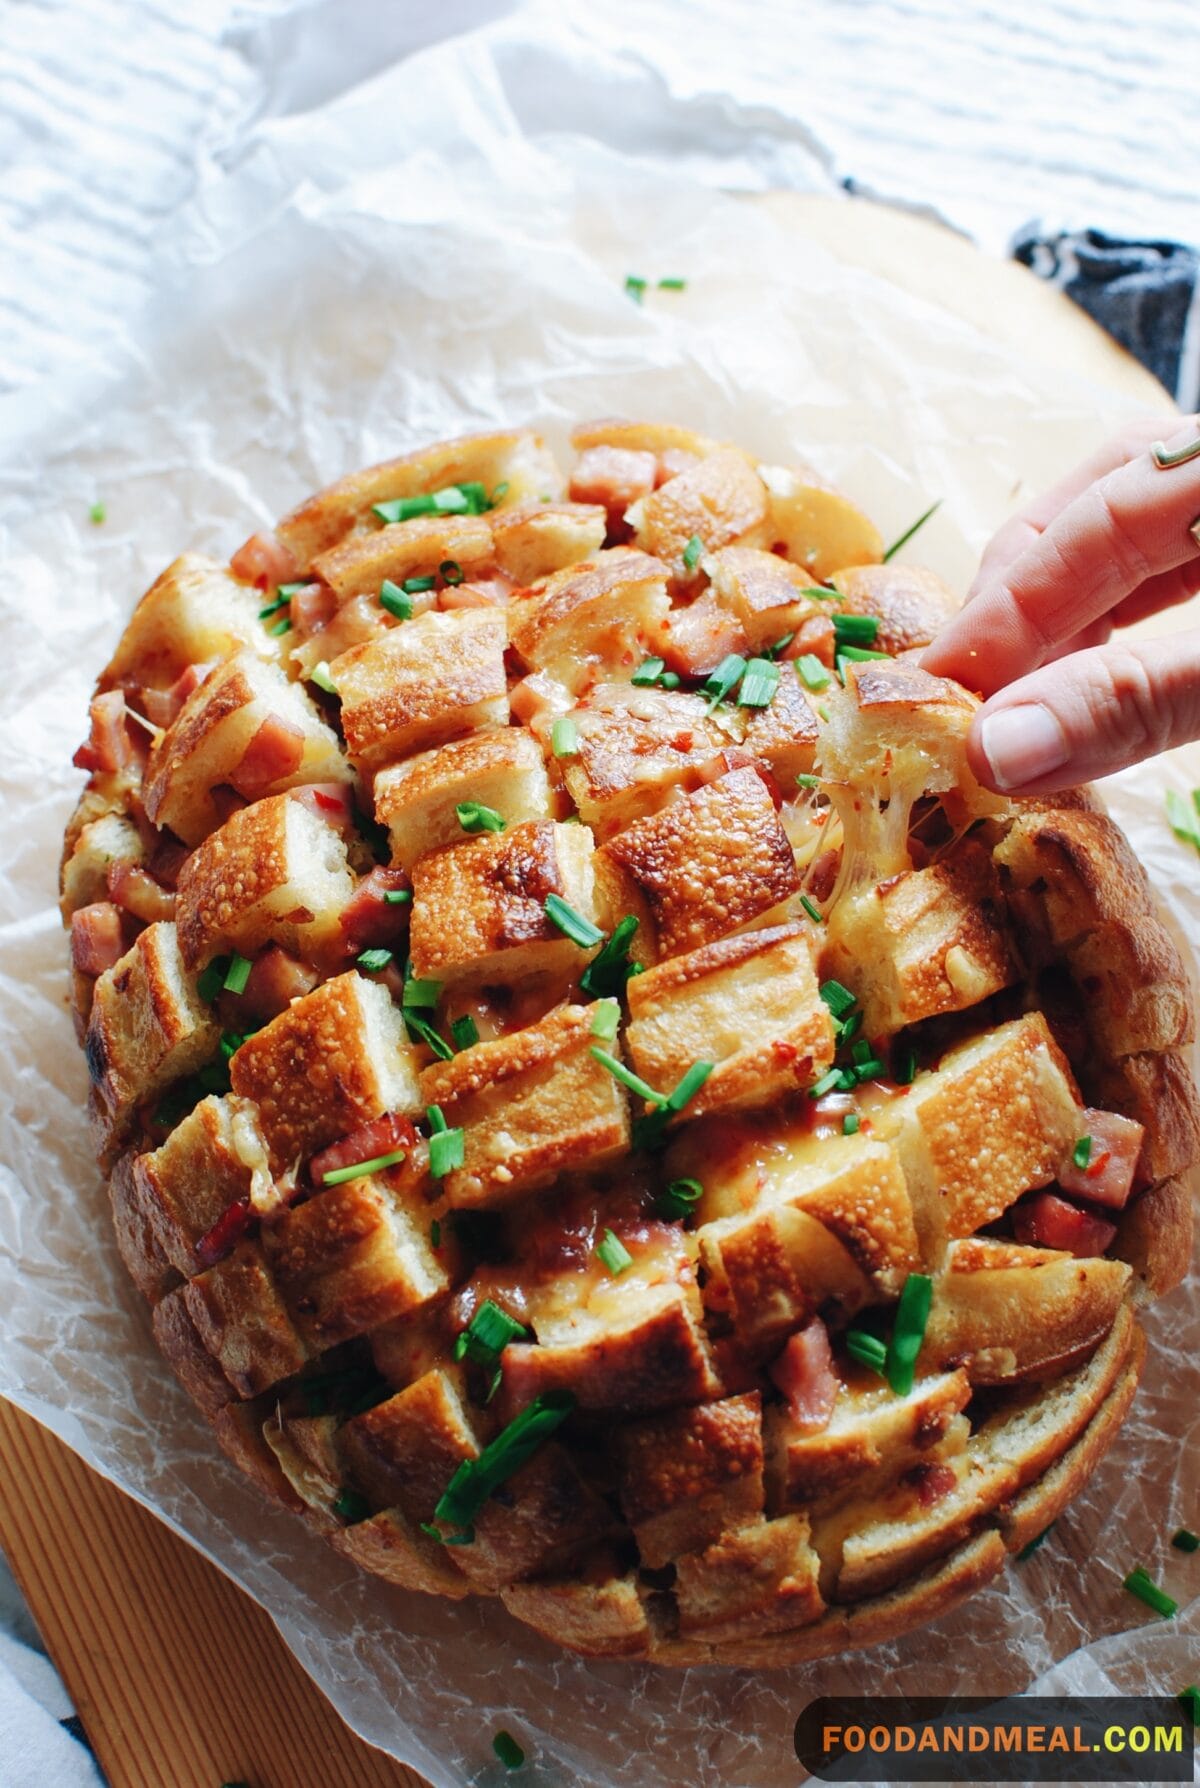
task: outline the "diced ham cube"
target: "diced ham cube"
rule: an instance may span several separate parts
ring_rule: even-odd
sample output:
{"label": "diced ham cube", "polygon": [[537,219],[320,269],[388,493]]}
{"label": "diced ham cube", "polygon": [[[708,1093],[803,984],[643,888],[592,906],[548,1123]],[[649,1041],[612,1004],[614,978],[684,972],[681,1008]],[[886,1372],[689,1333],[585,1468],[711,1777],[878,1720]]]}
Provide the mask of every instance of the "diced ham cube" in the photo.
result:
{"label": "diced ham cube", "polygon": [[113,689],[95,697],[89,706],[90,730],[88,741],[76,751],[72,760],[75,766],[86,770],[112,773],[126,768],[137,755],[126,724],[126,703],[124,690]]}
{"label": "diced ham cube", "polygon": [[653,453],[608,446],[595,446],[583,452],[571,476],[570,499],[578,503],[603,505],[613,518],[619,518],[630,504],[651,492],[658,481],[658,465]]}
{"label": "diced ham cube", "polygon": [[227,1255],[246,1232],[252,1220],[250,1201],[248,1197],[234,1201],[207,1233],[201,1236],[195,1245],[195,1255],[202,1268],[211,1267]]}
{"label": "diced ham cube", "polygon": [[315,1185],[322,1186],[326,1174],[401,1150],[412,1150],[417,1135],[410,1119],[394,1113],[386,1113],[381,1117],[361,1125],[340,1140],[313,1157],[310,1163],[310,1175]]}
{"label": "diced ham cube", "polygon": [[674,608],[660,624],[656,637],[659,650],[669,669],[688,677],[708,676],[729,654],[746,654],[748,647],[747,639],[738,619],[719,605],[710,591],[706,591],[687,607]]}
{"label": "diced ham cube", "polygon": [[514,586],[509,580],[499,576],[488,579],[477,579],[456,584],[448,584],[438,593],[438,606],[444,610],[474,608],[503,607],[508,601]]}
{"label": "diced ham cube", "polygon": [[293,624],[293,629],[298,636],[307,637],[319,631],[330,621],[337,610],[337,599],[333,590],[323,583],[315,582],[304,586],[292,594],[287,613]]}
{"label": "diced ham cube", "polygon": [[904,1474],[906,1482],[913,1487],[920,1505],[925,1508],[932,1507],[944,1496],[956,1488],[958,1480],[952,1468],[945,1464],[936,1462],[918,1464]]}
{"label": "diced ham cube", "polygon": [[156,726],[165,729],[173,723],[187,699],[204,680],[213,668],[213,662],[202,662],[186,666],[168,690],[157,690],[139,686],[128,691],[130,706]]}
{"label": "diced ham cube", "polygon": [[841,1382],[835,1372],[827,1328],[821,1318],[815,1318],[802,1329],[792,1335],[781,1353],[768,1368],[769,1376],[787,1399],[792,1417],[801,1432],[811,1434],[823,1431],[830,1421]]}
{"label": "diced ham cube", "polygon": [[291,553],[276,540],[273,535],[256,533],[247,539],[231,558],[230,568],[235,577],[257,585],[261,588],[293,581],[297,578],[298,567]]}
{"label": "diced ham cube", "polygon": [[169,833],[161,833],[158,839],[146,867],[155,880],[165,887],[173,889],[177,886],[178,876],[190,853],[188,847]]}
{"label": "diced ham cube", "polygon": [[411,891],[411,882],[403,870],[391,867],[380,867],[371,871],[359,884],[340,915],[339,923],[349,952],[355,954],[369,948],[391,948],[402,939],[407,929],[410,908],[408,903],[389,903],[385,897],[388,892]]}
{"label": "diced ham cube", "polygon": [[75,969],[84,975],[97,976],[115,965],[125,951],[121,915],[116,905],[109,901],[101,901],[78,908],[71,916],[71,936],[72,958]]}
{"label": "diced ham cube", "polygon": [[795,631],[792,639],[780,655],[782,660],[793,661],[803,656],[811,655],[816,657],[829,668],[833,668],[835,653],[835,631],[831,619],[822,613],[806,618]]}
{"label": "diced ham cube", "polygon": [[655,487],[660,487],[671,479],[699,464],[701,457],[683,448],[666,448],[657,457],[655,475]]}
{"label": "diced ham cube", "polygon": [[1016,1240],[1022,1244],[1069,1252],[1079,1258],[1102,1256],[1116,1234],[1116,1225],[1084,1211],[1053,1193],[1043,1191],[1013,1207],[1013,1229]]}
{"label": "diced ham cube", "polygon": [[1065,1190],[1111,1208],[1123,1208],[1130,1196],[1144,1139],[1144,1127],[1136,1121],[1112,1112],[1087,1108],[1082,1115],[1080,1135],[1091,1137],[1091,1147],[1086,1166],[1076,1167],[1071,1151],[1058,1171],[1058,1183]]}
{"label": "diced ham cube", "polygon": [[264,1023],[288,1009],[292,1001],[313,991],[320,979],[316,971],[273,943],[254,959],[242,994],[237,997],[238,1022],[242,1024],[247,1017]]}
{"label": "diced ham cube", "polygon": [[276,715],[269,715],[257,729],[230,780],[237,792],[250,800],[255,800],[280,782],[295,774],[303,758],[304,734],[298,726]]}
{"label": "diced ham cube", "polygon": [[175,894],[164,887],[140,865],[123,862],[114,862],[109,865],[106,876],[109,893],[116,904],[147,924],[172,921],[175,915]]}
{"label": "diced ham cube", "polygon": [[539,671],[525,676],[512,687],[510,694],[510,707],[513,718],[537,731],[549,727],[554,719],[569,713],[575,705],[574,699],[564,686],[544,672]]}

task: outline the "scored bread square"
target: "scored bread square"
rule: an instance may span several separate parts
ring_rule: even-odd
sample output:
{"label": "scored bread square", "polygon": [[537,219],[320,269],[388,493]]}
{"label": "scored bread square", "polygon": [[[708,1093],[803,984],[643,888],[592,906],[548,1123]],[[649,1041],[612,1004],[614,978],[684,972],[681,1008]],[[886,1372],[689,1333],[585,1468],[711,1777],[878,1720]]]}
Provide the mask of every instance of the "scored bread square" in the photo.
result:
{"label": "scored bread square", "polygon": [[943,1615],[1064,1509],[1120,1431],[1146,1350],[1134,1313],[1185,1276],[1200,1125],[1188,978],[1134,852],[1088,791],[1013,801],[977,784],[966,751],[979,696],[916,662],[954,607],[936,575],[893,555],[855,501],[811,467],[762,464],[739,447],[672,423],[606,419],[577,427],[569,476],[532,430],[499,430],[418,448],[321,490],[223,565],[185,554],[147,591],[101,680],[60,870],[61,912],[72,933],[72,1003],[94,1083],[89,1102],[120,1256],[150,1306],[158,1347],[235,1465],[346,1560],[407,1592],[497,1596],[520,1622],[583,1656],[773,1667],[877,1643]]}

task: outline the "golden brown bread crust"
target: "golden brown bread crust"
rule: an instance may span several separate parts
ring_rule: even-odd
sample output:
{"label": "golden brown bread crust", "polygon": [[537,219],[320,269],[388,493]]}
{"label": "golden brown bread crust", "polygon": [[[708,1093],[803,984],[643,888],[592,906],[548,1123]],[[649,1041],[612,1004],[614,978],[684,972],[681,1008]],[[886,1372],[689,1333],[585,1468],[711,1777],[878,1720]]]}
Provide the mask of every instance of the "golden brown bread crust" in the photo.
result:
{"label": "golden brown bread crust", "polygon": [[[1120,1430],[1146,1346],[1132,1311],[1178,1284],[1189,1260],[1200,1103],[1188,1064],[1194,999],[1177,945],[1124,838],[1088,792],[1009,804],[978,789],[964,761],[975,697],[903,658],[835,662],[838,612],[873,649],[905,654],[933,635],[951,601],[932,573],[888,563],[870,520],[807,468],[762,467],[739,449],[670,425],[597,422],[578,430],[574,498],[540,438],[520,430],[443,443],[340,480],[281,523],[278,578],[308,583],[289,634],[268,631],[261,587],[210,561],[178,560],[145,597],[100,684],[162,727],[92,775],[67,834],[61,876],[63,918],[83,913],[73,983],[119,1252],[152,1308],[157,1343],[234,1463],[344,1556],[405,1590],[499,1596],[517,1619],[584,1655],[770,1667],[881,1642],[954,1607],[1065,1507]],[[1142,1125],[1132,1192],[1121,1209],[1058,1193],[1090,1109]],[[910,1274],[928,1275],[933,1298],[911,1392],[853,1360],[844,1331],[886,1332]],[[785,659],[762,707],[704,686],[719,652],[783,653],[790,635],[829,666],[818,692]],[[456,1497],[527,1422],[556,1418],[466,1513]],[[96,977],[94,955],[113,934],[114,902],[125,954]],[[408,620],[378,601],[383,580],[410,585]]]}

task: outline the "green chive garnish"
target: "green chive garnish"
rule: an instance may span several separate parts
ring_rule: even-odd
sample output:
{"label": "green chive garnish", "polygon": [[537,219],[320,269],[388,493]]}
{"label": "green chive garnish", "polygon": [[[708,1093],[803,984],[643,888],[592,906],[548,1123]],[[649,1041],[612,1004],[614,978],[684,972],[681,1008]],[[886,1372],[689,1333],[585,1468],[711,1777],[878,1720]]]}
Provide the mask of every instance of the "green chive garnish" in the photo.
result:
{"label": "green chive garnish", "polygon": [[858,1113],[847,1113],[843,1119],[843,1134],[849,1136],[857,1134],[860,1128],[861,1119]]}
{"label": "green chive garnish", "polygon": [[456,804],[456,812],[460,825],[464,831],[470,834],[476,834],[484,832],[497,833],[505,829],[505,819],[495,810],[477,801],[469,801]]}
{"label": "green chive garnish", "polygon": [[431,1220],[430,1229],[430,1238],[431,1246],[435,1249],[440,1248],[441,1242],[441,1225],[440,1220],[435,1218]]}
{"label": "green chive garnish", "polygon": [[857,997],[839,981],[831,979],[822,984],[819,989],[820,996],[835,1018],[843,1018],[857,1003]]}
{"label": "green chive garnish", "polygon": [[444,985],[441,981],[430,979],[425,980],[406,977],[403,988],[402,1005],[406,1010],[411,1008],[432,1009],[436,1007]]}
{"label": "green chive garnish", "polygon": [[835,1067],[830,1069],[823,1075],[810,1087],[808,1096],[813,1099],[818,1099],[833,1090],[840,1085],[842,1077],[841,1071]]}
{"label": "green chive garnish", "polygon": [[399,1164],[405,1160],[407,1151],[403,1149],[399,1149],[344,1167],[332,1170],[322,1175],[322,1184],[326,1186],[340,1185]]}
{"label": "green chive garnish", "polygon": [[492,494],[491,503],[491,507],[498,505],[509,489],[509,481],[503,481],[496,486]]}
{"label": "green chive garnish", "polygon": [[281,637],[292,630],[293,623],[290,618],[284,617],[268,629],[269,635],[275,637]]}
{"label": "green chive garnish", "polygon": [[469,1527],[478,1511],[494,1490],[531,1458],[541,1442],[557,1429],[571,1412],[576,1402],[574,1394],[563,1389],[538,1394],[474,1459],[461,1461],[435,1508],[435,1520],[463,1529]]}
{"label": "green chive garnish", "polygon": [[490,1298],[486,1298],[474,1313],[468,1326],[456,1337],[453,1353],[455,1361],[468,1357],[478,1363],[490,1367],[495,1365],[505,1346],[514,1339],[532,1339],[532,1331],[513,1318]]}
{"label": "green chive garnish", "polygon": [[862,646],[871,646],[878,634],[879,622],[875,616],[843,613],[838,613],[832,618],[835,635],[838,642]]}
{"label": "green chive garnish", "polygon": [[434,575],[413,576],[404,580],[401,586],[402,592],[409,595],[425,593],[435,588],[437,580]]}
{"label": "green chive garnish", "polygon": [[432,1024],[423,1018],[417,1013],[406,1008],[403,1012],[403,1019],[409,1038],[424,1042],[431,1050],[437,1059],[447,1061],[453,1059],[454,1051]]}
{"label": "green chive garnish", "polygon": [[700,1182],[692,1178],[681,1178],[671,1182],[657,1193],[655,1200],[655,1212],[668,1220],[687,1219],[703,1195],[703,1188]]}
{"label": "green chive garnish", "polygon": [[385,579],[381,586],[379,600],[382,607],[397,619],[406,620],[412,617],[413,605],[411,597],[407,592],[391,580]]}
{"label": "green chive garnish", "polygon": [[491,507],[484,486],[476,481],[466,481],[461,484],[446,487],[436,492],[419,494],[373,505],[373,513],[386,524],[401,522],[421,515],[438,514],[481,514]]}
{"label": "green chive garnish", "polygon": [[800,903],[808,916],[816,923],[823,923],[823,916],[820,910],[807,894],[801,894]]}
{"label": "green chive garnish", "polygon": [[658,680],[659,684],[663,689],[672,690],[678,689],[680,682],[680,677],[678,673],[665,669],[660,675]]}
{"label": "green chive garnish", "polygon": [[412,891],[408,889],[386,890],[384,896],[385,903],[389,905],[402,905],[410,903],[412,898]]}
{"label": "green chive garnish", "polygon": [[657,683],[665,668],[665,662],[661,658],[651,657],[644,660],[631,675],[631,684],[641,687],[651,686]]}
{"label": "green chive garnish", "polygon": [[707,713],[711,714],[719,703],[726,697],[742,677],[746,669],[746,660],[738,654],[729,654],[718,666],[706,680],[703,691],[710,699]]}
{"label": "green chive garnish", "polygon": [[525,1762],[525,1752],[506,1729],[500,1729],[493,1739],[493,1752],[506,1769],[515,1770]]}
{"label": "green chive garnish", "polygon": [[795,629],[781,636],[765,649],[764,656],[777,661],[782,653],[795,637]]}
{"label": "green chive garnish", "polygon": [[911,1392],[915,1378],[915,1363],[923,1341],[931,1305],[933,1284],[931,1276],[919,1273],[909,1273],[901,1294],[892,1335],[887,1352],[886,1376],[893,1391],[904,1397]]}
{"label": "green chive garnish", "polygon": [[277,592],[275,598],[264,606],[258,612],[258,619],[266,620],[290,602],[289,586],[277,586]]}
{"label": "green chive garnish", "polygon": [[938,499],[900,536],[883,552],[883,562],[887,562],[911,540],[919,530],[933,515],[941,505],[942,499]]}
{"label": "green chive garnish", "polygon": [[105,503],[97,500],[90,505],[88,513],[90,524],[98,526],[105,522],[107,513]]}
{"label": "green chive garnish", "polygon": [[1159,1615],[1166,1618],[1174,1616],[1178,1608],[1178,1603],[1155,1584],[1143,1567],[1138,1566],[1123,1579],[1123,1587]]}
{"label": "green chive garnish", "polygon": [[596,1245],[595,1252],[611,1274],[615,1277],[632,1264],[633,1257],[610,1228],[605,1228],[602,1240]]}
{"label": "green chive garnish", "polygon": [[865,1331],[848,1330],[844,1337],[846,1349],[852,1358],[882,1376],[884,1374],[887,1352],[886,1346],[878,1337]]}
{"label": "green chive garnish", "polygon": [[648,283],[646,278],[632,274],[627,274],[624,281],[624,289],[636,302],[641,303]]}
{"label": "green chive garnish", "polygon": [[811,790],[818,789],[821,785],[821,778],[815,774],[802,772],[797,774],[796,781],[799,786]]}
{"label": "green chive garnish", "polygon": [[439,565],[439,572],[445,584],[452,587],[461,584],[464,580],[465,574],[458,562],[448,558]]}
{"label": "green chive garnish", "polygon": [[1072,1161],[1075,1167],[1082,1170],[1087,1168],[1091,1157],[1093,1143],[1093,1139],[1090,1134],[1080,1138],[1075,1142],[1072,1152]]}
{"label": "green chive garnish", "polygon": [[590,1054],[605,1067],[611,1075],[629,1090],[649,1102],[662,1105],[666,1102],[664,1096],[651,1087],[631,1070],[619,1059],[597,1045],[590,1045]]}
{"label": "green chive garnish", "polygon": [[771,660],[763,658],[754,658],[749,661],[738,692],[738,705],[743,707],[762,708],[768,706],[778,689],[780,678],[779,666]]}
{"label": "green chive garnish", "polygon": [[628,956],[629,945],[638,927],[639,920],[634,915],[626,915],[619,922],[601,949],[580,977],[580,986],[583,991],[596,998],[619,996],[637,965],[631,963]]}
{"label": "green chive garnish", "polygon": [[370,972],[378,972],[386,968],[393,959],[394,954],[389,948],[377,947],[362,951],[356,958],[357,965]]}
{"label": "green chive garnish", "polygon": [[479,1032],[475,1019],[468,1013],[452,1021],[450,1028],[456,1048],[462,1050],[473,1046],[479,1042]]}
{"label": "green chive garnish", "polygon": [[337,695],[338,691],[331,677],[328,661],[320,661],[309,674],[309,680],[329,695]]}
{"label": "green chive garnish", "polygon": [[196,984],[199,997],[208,1003],[216,999],[223,987],[226,974],[230,965],[230,958],[223,956],[217,956],[198,975]]}
{"label": "green chive garnish", "polygon": [[820,659],[812,654],[804,654],[795,660],[795,668],[805,686],[811,690],[818,691],[827,687],[830,681],[830,673]]}
{"label": "green chive garnish", "polygon": [[1174,1548],[1184,1553],[1193,1553],[1200,1549],[1200,1536],[1185,1527],[1180,1527],[1172,1537],[1171,1543]]}
{"label": "green chive garnish", "polygon": [[440,1107],[432,1104],[427,1110],[427,1118],[431,1128],[429,1143],[429,1165],[431,1177],[439,1180],[451,1171],[462,1166],[464,1158],[464,1133],[462,1129],[448,1127]]}
{"label": "green chive garnish", "polygon": [[657,281],[658,289],[680,291],[685,289],[687,283],[684,278],[672,276],[661,278]]}
{"label": "green chive garnish", "polygon": [[898,1085],[909,1085],[914,1081],[917,1070],[916,1051],[911,1045],[906,1045],[896,1051],[896,1058],[892,1077]]}
{"label": "green chive garnish", "polygon": [[836,670],[840,682],[844,685],[847,663],[889,659],[890,654],[872,649],[856,647],[852,645],[839,645],[837,649]]}
{"label": "green chive garnish", "polygon": [[603,940],[604,933],[589,920],[580,914],[558,895],[552,893],[545,898],[544,911],[547,918],[566,936],[580,947],[587,948],[599,943]]}
{"label": "green chive garnish", "polygon": [[1022,1562],[1032,1555],[1047,1539],[1054,1526],[1053,1521],[1049,1526],[1031,1539],[1016,1553],[1017,1562]]}
{"label": "green chive garnish", "polygon": [[369,1501],[357,1492],[344,1488],[337,1496],[332,1505],[333,1512],[343,1521],[349,1524],[360,1522],[368,1518],[371,1512]]}
{"label": "green chive garnish", "polygon": [[1192,807],[1175,789],[1166,792],[1166,808],[1169,824],[1176,835],[1200,850],[1200,816],[1196,810],[1200,808],[1200,791],[1195,791]]}
{"label": "green chive garnish", "polygon": [[614,998],[606,998],[596,1002],[590,1026],[591,1035],[605,1041],[612,1041],[617,1035],[620,1013],[619,1002]]}
{"label": "green chive garnish", "polygon": [[632,1128],[632,1139],[635,1149],[656,1150],[663,1143],[667,1124],[671,1116],[683,1110],[704,1084],[713,1071],[714,1063],[698,1060],[689,1067],[674,1090],[650,1112],[635,1118]]}
{"label": "green chive garnish", "polygon": [[553,754],[557,757],[567,757],[577,755],[579,750],[578,732],[576,723],[570,716],[561,716],[553,722],[551,737]]}
{"label": "green chive garnish", "polygon": [[249,960],[235,952],[231,957],[222,984],[224,990],[238,996],[244,992],[252,966]]}
{"label": "green chive garnish", "polygon": [[694,571],[704,551],[704,544],[701,538],[694,534],[689,539],[684,548],[682,556],[684,566],[689,572]]}

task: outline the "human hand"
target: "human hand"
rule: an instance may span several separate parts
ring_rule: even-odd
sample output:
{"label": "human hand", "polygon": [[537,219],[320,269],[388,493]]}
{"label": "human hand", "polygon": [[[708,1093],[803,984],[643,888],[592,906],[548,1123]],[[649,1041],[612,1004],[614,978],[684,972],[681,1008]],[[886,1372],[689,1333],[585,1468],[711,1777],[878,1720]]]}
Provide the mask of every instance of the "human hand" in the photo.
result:
{"label": "human hand", "polygon": [[[1065,788],[1107,774],[1200,736],[1200,628],[1150,640],[1110,641],[1112,630],[1185,601],[1200,589],[1200,419],[1194,417],[1169,432],[1160,418],[1130,425],[998,531],[985,552],[965,606],[921,656],[923,668],[951,677],[989,698],[973,723],[967,749],[972,770],[984,785],[1008,793],[1030,794]],[[1168,453],[1197,444],[1197,454],[1165,470],[1156,464],[1150,446],[1165,434]]]}

